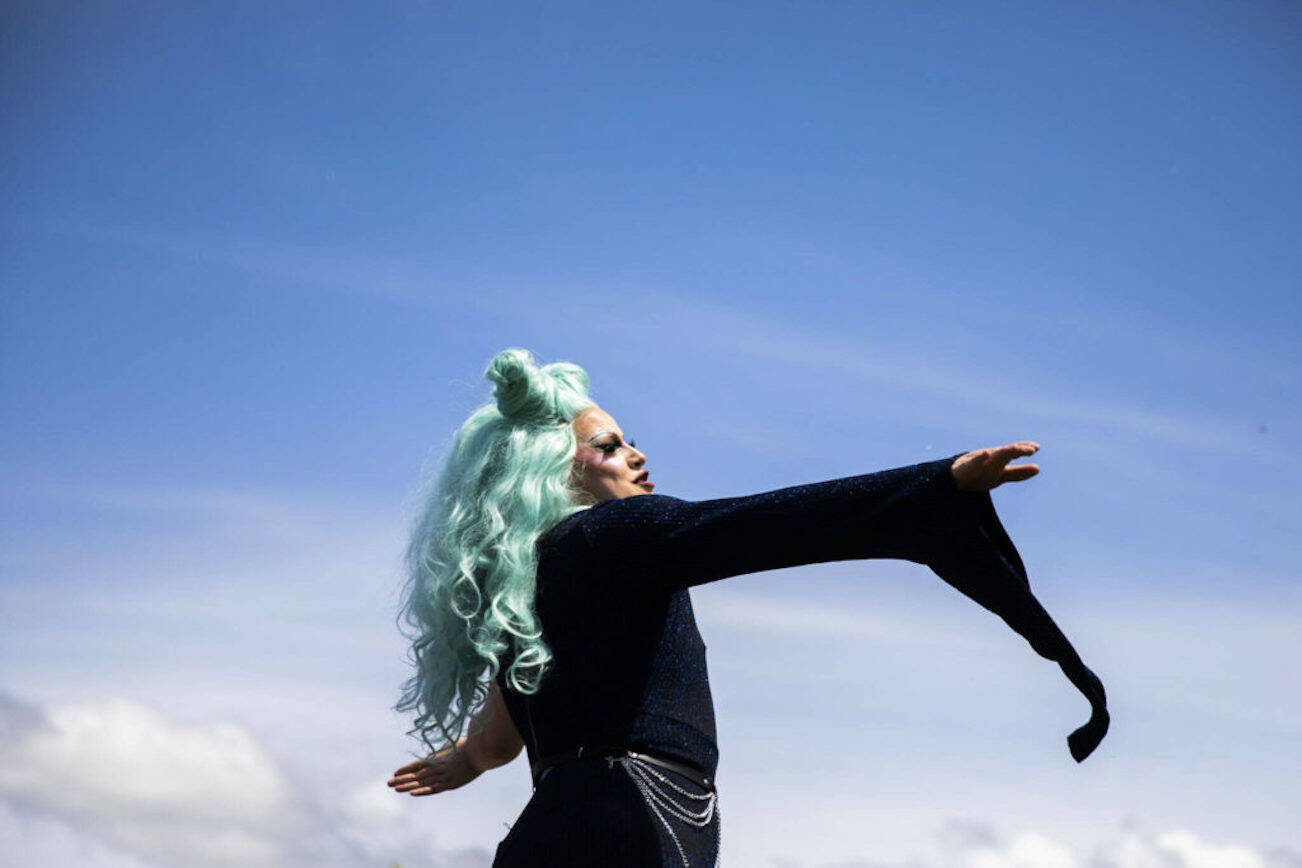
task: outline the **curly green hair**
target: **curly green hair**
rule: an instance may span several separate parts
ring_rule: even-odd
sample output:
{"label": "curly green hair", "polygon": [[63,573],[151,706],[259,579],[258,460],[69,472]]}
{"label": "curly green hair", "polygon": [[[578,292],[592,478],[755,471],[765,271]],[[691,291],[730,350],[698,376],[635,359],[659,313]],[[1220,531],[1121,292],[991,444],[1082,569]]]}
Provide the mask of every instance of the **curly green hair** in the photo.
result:
{"label": "curly green hair", "polygon": [[484,374],[494,385],[494,399],[475,409],[456,433],[449,453],[439,462],[423,469],[418,508],[404,559],[406,579],[398,624],[412,644],[409,658],[417,671],[405,683],[397,712],[416,711],[412,730],[432,753],[453,747],[487,697],[489,683],[499,672],[498,655],[512,644],[516,652],[505,677],[510,688],[522,693],[535,694],[552,658],[534,611],[537,538],[558,521],[585,507],[571,471],[577,443],[570,422],[595,403],[588,394],[588,376],[580,366],[564,361],[538,367],[530,351],[511,347],[495,355]]}

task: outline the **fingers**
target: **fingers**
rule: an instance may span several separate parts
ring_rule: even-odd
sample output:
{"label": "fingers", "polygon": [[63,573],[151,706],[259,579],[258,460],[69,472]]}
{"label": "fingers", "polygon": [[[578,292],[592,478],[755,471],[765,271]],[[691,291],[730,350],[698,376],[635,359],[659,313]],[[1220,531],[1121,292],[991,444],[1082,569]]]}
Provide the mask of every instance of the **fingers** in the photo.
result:
{"label": "fingers", "polygon": [[424,778],[409,774],[393,778],[387,782],[388,786],[400,792],[404,792],[421,785]]}
{"label": "fingers", "polygon": [[1006,445],[982,450],[982,464],[988,468],[992,466],[1003,467],[1013,460],[1033,454],[1041,447],[1032,441],[1019,441]]}
{"label": "fingers", "polygon": [[997,459],[1002,463],[1006,463],[1019,457],[1029,455],[1039,450],[1039,444],[1032,441],[1019,441],[1003,446],[997,447],[987,450],[989,456]]}
{"label": "fingers", "polygon": [[405,788],[400,787],[395,789],[396,792],[402,792],[412,796],[421,796],[430,795],[448,788],[441,783],[428,783],[426,784],[413,784]]}
{"label": "fingers", "polygon": [[418,773],[402,775],[390,780],[387,784],[397,792],[408,793],[413,796],[431,794],[444,788],[445,776],[434,769],[429,769]]}
{"label": "fingers", "polygon": [[1039,450],[1039,444],[1033,441],[1026,440],[1013,443],[992,450],[1001,466],[1000,482],[1021,481],[1034,476],[1040,472],[1039,466],[1034,464],[1018,465],[1008,465],[1009,461],[1032,454]]}
{"label": "fingers", "polygon": [[396,776],[415,772],[428,764],[426,760],[421,759],[414,761],[403,766],[396,770],[393,774]]}
{"label": "fingers", "polygon": [[426,759],[410,763],[400,768],[386,784],[396,792],[403,793],[413,796],[425,796],[457,788],[465,782],[459,765],[437,756],[432,760]]}
{"label": "fingers", "polygon": [[1041,468],[1035,464],[1019,465],[1009,465],[1012,460],[1034,454],[1041,448],[1037,441],[1023,440],[996,447],[990,447],[972,451],[957,459],[953,468],[961,490],[988,491],[1006,482],[1021,481],[1037,475]]}
{"label": "fingers", "polygon": [[1039,473],[1040,469],[1038,465],[1016,465],[1006,467],[1002,477],[1003,481],[1019,481],[1027,479]]}
{"label": "fingers", "polygon": [[406,791],[433,774],[435,767],[425,760],[419,760],[408,764],[395,771],[393,776],[386,784],[400,791]]}
{"label": "fingers", "polygon": [[445,788],[443,782],[439,781],[428,781],[413,782],[400,786],[394,788],[395,792],[406,793],[413,796],[428,795],[440,791]]}

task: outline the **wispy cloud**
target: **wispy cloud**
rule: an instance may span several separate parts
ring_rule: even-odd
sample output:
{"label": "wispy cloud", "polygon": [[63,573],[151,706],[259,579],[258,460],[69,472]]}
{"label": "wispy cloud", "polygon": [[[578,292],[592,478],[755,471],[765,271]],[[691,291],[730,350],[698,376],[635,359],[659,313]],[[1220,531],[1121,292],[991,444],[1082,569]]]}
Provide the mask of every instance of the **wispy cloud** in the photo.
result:
{"label": "wispy cloud", "polygon": [[[1112,434],[1201,449],[1242,451],[1249,443],[1254,457],[1280,464],[1292,463],[1292,451],[1258,441],[1255,420],[1233,419],[1209,412],[1159,412],[1119,400],[1100,401],[1022,385],[1015,370],[1004,372],[966,362],[938,363],[935,354],[886,349],[824,327],[816,332],[754,311],[661,287],[621,287],[637,300],[639,322],[661,324],[648,339],[660,347],[711,348],[716,352],[810,372],[810,377],[838,373],[875,386],[932,398],[968,412],[1003,414],[1056,423],[1090,433],[1083,441]],[[451,296],[494,316],[565,330],[580,327],[572,314],[573,300],[594,280],[537,282],[507,288],[488,278],[465,279],[442,273],[438,266],[381,260],[368,254],[295,247],[279,243],[126,227],[80,227],[79,232],[172,255],[195,257],[272,278],[407,304],[442,307]],[[629,334],[626,312],[584,310],[580,329]],[[1213,351],[1224,355],[1224,367],[1244,368],[1246,356],[1237,347],[1217,350],[1214,343],[1204,342],[1198,348],[1202,362]],[[1124,324],[1129,313],[1098,310],[1099,329]],[[1279,370],[1278,360],[1263,358],[1253,362],[1253,371]],[[1158,352],[1169,356],[1178,350],[1166,339]]]}
{"label": "wispy cloud", "polygon": [[[839,373],[875,386],[943,400],[952,407],[1061,423],[1101,436],[1112,432],[1164,443],[1207,449],[1243,449],[1247,435],[1256,433],[1248,422],[1207,413],[1159,413],[1116,400],[1103,402],[1027,388],[1014,378],[1018,373],[969,364],[939,364],[931,354],[868,347],[863,339],[852,339],[825,328],[815,332],[734,306],[662,291],[638,293],[639,313],[651,321],[674,324],[657,338],[685,345],[708,345],[736,357],[754,358],[769,364],[805,370],[812,376]],[[1290,454],[1254,444],[1252,452],[1283,463],[1291,460]],[[597,324],[614,330],[623,322],[617,314],[596,312]],[[677,315],[682,309],[694,312],[689,319]]]}

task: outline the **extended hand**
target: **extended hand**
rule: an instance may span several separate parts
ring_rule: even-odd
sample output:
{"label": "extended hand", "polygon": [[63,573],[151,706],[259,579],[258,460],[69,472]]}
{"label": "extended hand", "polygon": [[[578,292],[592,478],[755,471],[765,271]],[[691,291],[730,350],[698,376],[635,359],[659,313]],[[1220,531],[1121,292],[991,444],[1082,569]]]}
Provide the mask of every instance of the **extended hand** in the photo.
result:
{"label": "extended hand", "polygon": [[472,766],[464,749],[453,752],[450,747],[428,758],[414,761],[398,769],[387,783],[397,792],[406,792],[413,796],[423,796],[457,788],[477,778],[482,772]]}
{"label": "extended hand", "polygon": [[1040,446],[1032,441],[1020,441],[1008,445],[972,451],[958,457],[950,467],[960,491],[989,491],[1005,482],[1021,481],[1038,474],[1040,467],[1034,464],[1007,466],[1009,461],[1037,452]]}

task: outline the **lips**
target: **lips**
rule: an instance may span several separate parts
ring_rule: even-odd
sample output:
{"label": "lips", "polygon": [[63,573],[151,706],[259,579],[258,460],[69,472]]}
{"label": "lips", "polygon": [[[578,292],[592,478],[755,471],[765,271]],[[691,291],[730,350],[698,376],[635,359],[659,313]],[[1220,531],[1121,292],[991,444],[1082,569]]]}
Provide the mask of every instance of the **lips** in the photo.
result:
{"label": "lips", "polygon": [[654,488],[654,483],[649,481],[649,471],[643,471],[634,478],[634,483],[648,488],[649,490]]}

